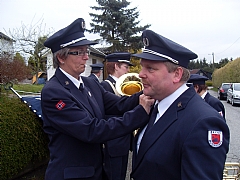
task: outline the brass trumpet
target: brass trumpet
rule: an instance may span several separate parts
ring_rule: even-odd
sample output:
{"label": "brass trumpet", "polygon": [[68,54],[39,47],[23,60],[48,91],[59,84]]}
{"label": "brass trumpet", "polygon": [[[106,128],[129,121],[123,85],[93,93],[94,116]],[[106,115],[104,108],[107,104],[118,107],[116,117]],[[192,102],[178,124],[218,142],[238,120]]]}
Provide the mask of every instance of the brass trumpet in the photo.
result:
{"label": "brass trumpet", "polygon": [[141,91],[142,89],[143,91],[143,85],[141,81],[141,79],[137,73],[128,73],[123,75],[117,80],[116,84],[116,88],[117,92],[121,95],[125,95],[129,96],[133,95],[133,94]]}

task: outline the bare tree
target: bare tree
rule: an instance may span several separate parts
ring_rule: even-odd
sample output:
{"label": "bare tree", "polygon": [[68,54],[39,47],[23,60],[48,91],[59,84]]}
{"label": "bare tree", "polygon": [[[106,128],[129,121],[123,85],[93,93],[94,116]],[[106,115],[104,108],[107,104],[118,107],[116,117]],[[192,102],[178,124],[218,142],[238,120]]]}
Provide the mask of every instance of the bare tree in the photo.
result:
{"label": "bare tree", "polygon": [[24,55],[23,56],[28,58],[31,57],[35,60],[34,74],[36,74],[37,80],[36,84],[38,81],[38,72],[41,71],[45,71],[46,69],[45,63],[46,59],[45,55],[48,51],[48,48],[44,47],[43,43],[47,38],[49,35],[51,31],[50,30],[46,31],[46,26],[43,22],[43,18],[42,18],[35,23],[33,23],[33,19],[30,25],[25,25],[22,21],[22,24],[20,28],[16,28],[11,31],[10,29],[9,31],[9,35],[10,33],[11,38],[15,40],[15,48],[17,52],[22,52],[20,53]]}

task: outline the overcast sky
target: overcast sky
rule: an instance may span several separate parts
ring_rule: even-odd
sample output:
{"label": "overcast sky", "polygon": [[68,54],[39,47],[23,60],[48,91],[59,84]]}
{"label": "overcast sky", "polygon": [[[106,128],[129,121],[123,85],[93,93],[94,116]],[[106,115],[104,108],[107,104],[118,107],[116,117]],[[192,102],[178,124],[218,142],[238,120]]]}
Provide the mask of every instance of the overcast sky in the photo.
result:
{"label": "overcast sky", "polygon": [[[200,59],[206,58],[208,63],[212,61],[213,58],[212,53],[214,53],[215,62],[219,62],[220,59],[227,58],[231,58],[235,59],[240,57],[240,0],[127,0],[132,3],[127,7],[130,8],[137,7],[137,9],[140,13],[139,20],[141,25],[151,24],[150,29],[186,47],[196,53]],[[41,18],[48,29],[53,29],[55,31],[65,27],[71,23],[76,19],[80,17],[85,19],[87,28],[91,28],[89,24],[91,20],[89,13],[96,13],[89,7],[98,5],[95,0],[9,0],[0,0],[0,31],[7,35],[9,30],[22,27],[22,23],[25,25],[36,24]],[[100,37],[96,34],[89,34],[85,33],[85,37],[92,40]]]}

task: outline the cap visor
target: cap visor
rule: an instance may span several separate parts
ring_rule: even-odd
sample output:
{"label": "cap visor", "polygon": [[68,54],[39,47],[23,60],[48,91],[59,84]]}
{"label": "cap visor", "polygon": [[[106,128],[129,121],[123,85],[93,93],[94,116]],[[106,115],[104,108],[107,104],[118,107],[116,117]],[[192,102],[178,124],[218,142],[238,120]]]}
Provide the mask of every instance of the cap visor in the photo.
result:
{"label": "cap visor", "polygon": [[87,40],[84,40],[77,42],[68,46],[73,47],[80,46],[89,45],[94,45],[99,43],[96,42]]}
{"label": "cap visor", "polygon": [[152,54],[146,53],[140,53],[138,54],[133,54],[132,56],[144,59],[151,60],[153,60],[166,61],[168,60],[162,57],[157,56]]}

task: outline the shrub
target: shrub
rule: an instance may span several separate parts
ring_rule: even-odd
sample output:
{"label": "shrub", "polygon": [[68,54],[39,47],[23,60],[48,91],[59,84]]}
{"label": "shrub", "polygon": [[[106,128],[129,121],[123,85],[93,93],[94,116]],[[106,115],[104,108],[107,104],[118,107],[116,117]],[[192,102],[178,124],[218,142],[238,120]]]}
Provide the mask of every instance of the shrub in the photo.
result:
{"label": "shrub", "polygon": [[205,83],[208,87],[211,86],[213,85],[211,84],[213,84],[211,80],[206,81]]}
{"label": "shrub", "polygon": [[15,176],[30,164],[35,164],[42,160],[46,159],[49,153],[47,145],[48,139],[46,135],[42,129],[42,123],[40,119],[28,108],[26,104],[22,103],[20,99],[16,98],[12,98],[5,96],[1,93],[0,100],[0,148],[1,146],[0,167],[1,167],[0,174],[1,179],[4,180],[9,179]]}
{"label": "shrub", "polygon": [[214,71],[212,77],[213,81],[213,85],[214,87],[218,87],[223,83],[229,83],[240,82],[240,70],[239,72],[240,66],[240,58],[238,58],[234,60],[229,62],[223,67]]}

